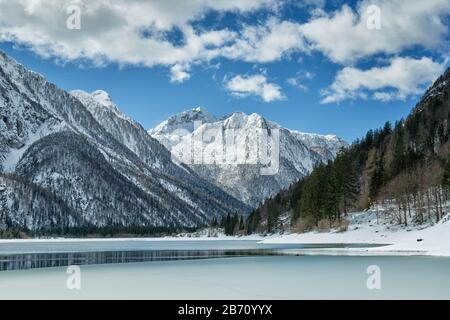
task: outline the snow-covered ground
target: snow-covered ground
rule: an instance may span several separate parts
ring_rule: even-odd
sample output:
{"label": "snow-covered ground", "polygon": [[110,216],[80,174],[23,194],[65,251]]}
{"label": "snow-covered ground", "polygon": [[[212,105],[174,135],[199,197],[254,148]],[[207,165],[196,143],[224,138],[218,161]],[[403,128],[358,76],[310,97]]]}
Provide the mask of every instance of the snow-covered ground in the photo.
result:
{"label": "snow-covered ground", "polygon": [[342,232],[335,231],[327,232],[311,232],[300,234],[289,234],[266,238],[260,243],[271,244],[293,243],[302,244],[383,244],[385,246],[366,248],[362,249],[360,248],[326,249],[302,250],[302,253],[319,254],[368,255],[380,254],[381,255],[419,255],[450,256],[450,220],[448,216],[435,225],[429,226],[406,226],[391,225],[384,221],[377,221],[375,212],[366,212],[353,214],[349,219],[349,223],[348,231]]}

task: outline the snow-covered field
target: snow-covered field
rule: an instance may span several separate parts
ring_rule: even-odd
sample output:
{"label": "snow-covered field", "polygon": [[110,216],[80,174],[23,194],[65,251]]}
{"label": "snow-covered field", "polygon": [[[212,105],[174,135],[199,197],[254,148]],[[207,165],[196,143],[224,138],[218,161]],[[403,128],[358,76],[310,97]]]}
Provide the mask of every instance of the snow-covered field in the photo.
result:
{"label": "snow-covered field", "polygon": [[355,248],[333,249],[334,250],[325,249],[303,250],[313,254],[372,255],[376,254],[385,255],[419,255],[450,256],[450,220],[448,216],[438,223],[429,227],[392,225],[382,221],[377,221],[375,212],[353,213],[349,219],[350,223],[347,231],[343,232],[334,231],[328,232],[311,232],[300,234],[289,234],[266,238],[260,243],[269,244],[296,243],[321,244],[383,244],[386,246],[361,249]]}

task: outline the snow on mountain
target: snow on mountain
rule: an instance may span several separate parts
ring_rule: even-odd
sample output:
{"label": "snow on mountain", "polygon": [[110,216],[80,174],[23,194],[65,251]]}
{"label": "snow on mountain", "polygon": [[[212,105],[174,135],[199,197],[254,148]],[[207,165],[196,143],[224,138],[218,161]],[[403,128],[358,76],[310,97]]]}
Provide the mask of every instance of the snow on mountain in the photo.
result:
{"label": "snow on mountain", "polygon": [[[175,158],[191,167],[197,174],[222,188],[233,196],[254,207],[266,198],[274,195],[281,189],[286,187],[309,173],[317,163],[325,162],[335,157],[340,148],[347,146],[345,141],[335,136],[327,136],[303,133],[286,129],[274,123],[255,113],[250,115],[240,112],[236,112],[219,119],[204,109],[197,108],[172,116],[148,132],[157,139],[169,149]],[[272,174],[263,173],[269,167],[274,167],[276,172]]]}
{"label": "snow on mountain", "polygon": [[311,133],[305,133],[294,130],[290,130],[292,134],[302,141],[307,147],[315,151],[320,154],[327,159],[331,159],[334,158],[342,147],[348,145],[343,139],[338,137],[335,135],[322,135]]}
{"label": "snow on mountain", "polygon": [[149,130],[148,133],[153,137],[160,141],[163,145],[170,149],[173,146],[179,143],[180,137],[190,134],[195,131],[195,122],[202,124],[215,122],[217,120],[215,116],[202,107],[198,107],[172,116],[167,119],[154,128]]}
{"label": "snow on mountain", "polygon": [[143,128],[120,111],[105,91],[99,91],[89,94],[78,91],[70,94],[48,82],[42,76],[28,70],[0,51],[0,178],[8,193],[2,192],[0,226],[24,228],[32,230],[57,230],[62,232],[68,228],[113,226],[118,227],[141,227],[164,228],[193,227],[206,223],[212,218],[236,212],[248,212],[248,207],[216,186],[199,177],[191,169],[172,163],[170,152],[156,140],[150,137]]}
{"label": "snow on mountain", "polygon": [[100,124],[118,141],[132,151],[149,165],[160,168],[162,164],[158,162],[159,157],[151,154],[161,147],[156,140],[149,139],[143,128],[136,122],[131,119],[122,112],[112,100],[107,92],[100,90],[90,93],[79,90],[76,90],[69,93],[81,102]]}

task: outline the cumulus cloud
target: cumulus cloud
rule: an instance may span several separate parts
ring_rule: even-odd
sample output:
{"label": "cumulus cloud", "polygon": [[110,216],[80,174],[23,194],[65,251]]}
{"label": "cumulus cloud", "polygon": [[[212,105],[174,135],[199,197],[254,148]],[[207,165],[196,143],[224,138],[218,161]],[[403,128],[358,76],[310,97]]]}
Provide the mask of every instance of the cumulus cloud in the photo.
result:
{"label": "cumulus cloud", "polygon": [[[112,62],[120,64],[142,65],[149,67],[157,65],[173,66],[172,79],[187,79],[186,68],[182,71],[179,65],[208,61],[220,55],[219,48],[235,37],[234,33],[227,30],[207,30],[197,31],[191,26],[192,22],[202,18],[209,11],[245,13],[264,8],[274,7],[275,0],[200,0],[196,1],[174,0],[102,0],[67,1],[53,0],[20,0],[16,1],[0,0],[0,41],[11,41],[28,47],[40,55],[46,57],[55,57],[62,60],[86,59],[98,64]],[[81,30],[72,30],[65,27],[68,16],[66,10],[69,4],[78,4],[81,9]],[[175,45],[166,34],[175,28],[181,31],[184,45]]]}
{"label": "cumulus cloud", "polygon": [[250,62],[269,62],[281,59],[285,55],[291,52],[298,51],[309,51],[305,45],[303,37],[300,31],[300,25],[296,23],[288,21],[281,21],[275,18],[271,18],[266,23],[253,26],[245,26],[233,44],[222,49],[222,55],[228,58],[242,60]]}
{"label": "cumulus cloud", "polygon": [[[448,27],[445,22],[445,18],[450,14],[450,6],[448,0],[429,0],[425,1],[419,0],[366,0],[359,2],[355,11],[346,4],[337,11],[329,13],[321,11],[321,15],[315,16],[308,22],[302,25],[300,31],[308,41],[310,47],[323,53],[334,62],[348,64],[358,59],[381,53],[392,54],[398,53],[405,49],[417,45],[428,48],[435,48],[441,45],[448,32]],[[373,16],[373,11],[368,10],[369,6],[376,5],[380,10],[381,29],[368,28],[367,24]]]}
{"label": "cumulus cloud", "polygon": [[[161,65],[170,68],[170,82],[180,83],[189,79],[192,67],[199,64],[208,65],[212,60],[222,58],[257,63],[268,63],[288,57],[294,52],[308,54],[315,50],[322,53],[334,62],[345,65],[352,65],[360,60],[377,54],[398,55],[406,49],[418,46],[429,49],[439,48],[445,55],[448,32],[448,17],[450,10],[447,0],[361,0],[354,9],[345,4],[334,12],[327,12],[323,10],[324,0],[308,0],[297,10],[307,10],[312,7],[316,8],[308,21],[303,23],[285,19],[280,14],[273,14],[284,2],[291,5],[291,1],[282,2],[275,0],[198,0],[194,1],[178,0],[46,0],[0,0],[0,41],[10,41],[27,47],[43,57],[67,61],[83,60],[100,65],[112,63],[150,67]],[[208,12],[247,14],[258,10],[266,10],[267,17],[250,24],[235,24],[233,30],[225,28],[217,29],[199,24]],[[66,29],[67,6],[71,4],[79,5],[82,13],[80,30]],[[381,9],[381,30],[371,30],[367,28],[368,14],[366,10],[369,5],[378,5]]]}
{"label": "cumulus cloud", "polygon": [[225,87],[230,93],[234,95],[239,97],[256,96],[260,97],[264,102],[270,102],[284,99],[284,96],[282,92],[280,87],[276,84],[268,82],[268,81],[265,75],[259,75],[237,75],[230,79],[226,80]]}
{"label": "cumulus cloud", "polygon": [[440,64],[427,57],[423,57],[420,59],[415,59],[407,57],[396,57],[391,59],[388,65],[381,67],[376,67],[366,70],[361,70],[354,67],[346,67],[338,72],[331,86],[322,92],[323,96],[322,103],[334,103],[349,99],[361,98],[366,99],[370,98],[383,101],[398,100],[403,100],[412,95],[416,95],[422,93],[425,86],[429,84],[439,76],[445,68]]}
{"label": "cumulus cloud", "polygon": [[170,81],[174,83],[180,83],[190,78],[190,74],[188,72],[191,66],[179,64],[176,64],[171,67],[170,72],[171,72]]}

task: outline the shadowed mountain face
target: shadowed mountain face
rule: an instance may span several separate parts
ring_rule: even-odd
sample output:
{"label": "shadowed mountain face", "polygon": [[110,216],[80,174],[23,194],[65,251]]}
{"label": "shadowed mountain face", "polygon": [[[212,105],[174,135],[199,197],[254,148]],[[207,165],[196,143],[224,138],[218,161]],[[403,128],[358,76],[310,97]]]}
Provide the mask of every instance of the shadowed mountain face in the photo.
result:
{"label": "shadowed mountain face", "polygon": [[[80,91],[70,94],[47,82],[42,76],[30,71],[0,52],[0,227],[14,227],[35,230],[58,230],[62,228],[97,227],[111,226],[120,227],[149,227],[165,228],[196,227],[207,223],[211,218],[233,213],[247,213],[249,208],[216,186],[204,180],[188,168],[173,163],[169,152],[156,140],[149,136],[143,128],[122,113],[105,92],[99,91],[89,94]],[[31,198],[28,203],[22,200]]]}
{"label": "shadowed mountain face", "polygon": [[[222,188],[235,197],[253,207],[257,206],[265,199],[272,196],[311,172],[316,165],[333,159],[341,148],[347,146],[346,142],[335,136],[304,133],[287,129],[256,114],[249,115],[237,112],[219,119],[203,108],[195,108],[170,117],[148,132],[157,139],[176,155],[188,152],[192,145],[201,145],[201,150],[196,150],[197,155],[201,153],[203,157],[199,162],[187,161],[186,164],[199,175]],[[267,151],[276,157],[276,169],[268,174],[262,174],[263,170],[271,164],[255,159],[260,153],[266,153],[267,149],[274,149]],[[236,152],[236,158],[240,160],[232,164],[228,163],[225,158],[231,153],[219,155],[226,148]],[[231,135],[234,139],[230,144],[227,138]],[[214,158],[205,164],[205,157]],[[264,140],[264,133],[268,138]]]}

